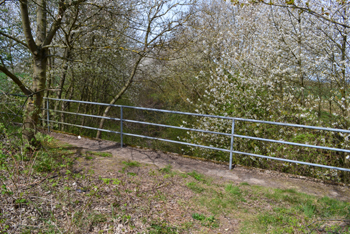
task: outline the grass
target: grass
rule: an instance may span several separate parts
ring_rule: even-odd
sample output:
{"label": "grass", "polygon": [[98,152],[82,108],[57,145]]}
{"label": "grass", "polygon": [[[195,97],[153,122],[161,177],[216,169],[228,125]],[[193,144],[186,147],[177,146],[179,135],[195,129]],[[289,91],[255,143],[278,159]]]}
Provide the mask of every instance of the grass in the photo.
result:
{"label": "grass", "polygon": [[[122,168],[122,172],[126,172],[127,169],[130,168],[134,168],[139,167],[142,165],[139,162],[135,161],[122,161],[122,164],[126,165]],[[128,175],[135,176],[136,176],[136,173],[134,172],[127,172]]]}
{"label": "grass", "polygon": [[[73,147],[58,142],[44,135],[39,135],[43,147],[39,150],[25,152],[21,146],[15,143],[19,140],[6,136],[1,136],[0,165],[0,199],[2,203],[0,210],[0,233],[92,233],[121,233],[125,232],[154,233],[219,233],[226,229],[228,233],[350,233],[350,203],[326,197],[318,197],[299,192],[293,189],[276,189],[250,185],[245,182],[239,184],[232,181],[224,181],[204,175],[195,171],[184,173],[177,172],[169,165],[159,169],[133,161],[121,161],[119,166],[124,170],[115,171],[113,176],[98,175],[89,167],[78,167],[77,158],[95,163],[86,157],[82,157]],[[91,151],[86,154],[92,157],[102,156]]]}
{"label": "grass", "polygon": [[195,179],[195,180],[203,182],[205,181],[204,176],[205,175],[200,174],[195,171],[193,171],[189,173],[186,173]]}
{"label": "grass", "polygon": [[212,216],[206,217],[205,215],[196,213],[193,213],[192,216],[193,219],[196,220],[201,221],[201,225],[209,227],[215,227],[213,228],[219,227],[219,224],[217,219],[215,219],[215,217],[211,215]]}
{"label": "grass", "polygon": [[102,152],[90,151],[86,151],[84,155],[85,160],[93,160],[95,156],[100,157],[112,157],[112,154],[108,152]]}
{"label": "grass", "polygon": [[194,182],[190,182],[185,185],[194,192],[196,193],[200,193],[204,191],[205,189],[201,186],[197,184],[199,183]]}
{"label": "grass", "polygon": [[171,174],[172,172],[172,166],[170,165],[165,166],[167,167],[161,168],[160,167],[159,171],[165,174]]}
{"label": "grass", "polygon": [[140,167],[141,165],[139,162],[135,161],[123,161],[122,163],[127,167]]}
{"label": "grass", "polygon": [[173,227],[169,226],[168,225],[166,222],[158,221],[153,221],[148,229],[148,230],[150,234],[174,234],[179,233],[179,229],[177,227]]}
{"label": "grass", "polygon": [[112,154],[108,152],[102,152],[90,151],[86,151],[86,154],[93,155],[101,157],[112,157]]}

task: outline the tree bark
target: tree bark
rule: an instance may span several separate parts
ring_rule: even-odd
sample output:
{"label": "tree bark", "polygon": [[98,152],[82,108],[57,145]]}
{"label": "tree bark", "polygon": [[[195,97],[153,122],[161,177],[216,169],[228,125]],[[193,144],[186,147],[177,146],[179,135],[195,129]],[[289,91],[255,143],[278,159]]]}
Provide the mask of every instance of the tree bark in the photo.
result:
{"label": "tree bark", "polygon": [[[58,9],[56,19],[52,24],[49,30],[47,30],[47,8],[46,6],[47,0],[38,0],[36,4],[36,37],[35,42],[32,34],[31,25],[29,17],[28,2],[27,0],[21,0],[20,4],[22,23],[24,33],[28,47],[33,57],[33,74],[32,93],[27,104],[23,124],[23,130],[22,135],[24,142],[36,147],[38,143],[35,137],[39,120],[40,109],[42,105],[44,93],[46,86],[46,80],[47,62],[48,50],[46,46],[50,45],[54,36],[61,25],[63,16],[68,6],[63,0],[58,1]],[[78,4],[84,0],[79,0],[74,4]]]}
{"label": "tree bark", "polygon": [[42,46],[46,38],[46,0],[39,0],[36,13],[37,13],[37,17],[36,42],[32,41],[32,37],[29,22],[28,12],[27,5],[27,1],[22,1],[21,5],[23,9],[22,12],[22,20],[24,23],[24,29],[28,45],[33,55],[33,69],[34,67],[32,89],[33,93],[27,102],[25,114],[23,122],[23,128],[22,135],[24,143],[28,143],[35,147],[39,145],[35,137],[39,120],[40,109],[42,105],[43,97],[46,86],[47,55],[47,49],[43,49]]}
{"label": "tree bark", "polygon": [[32,89],[34,93],[29,99],[26,106],[25,114],[23,122],[23,130],[22,134],[23,140],[33,146],[38,146],[38,142],[36,140],[35,135],[37,131],[36,127],[39,120],[40,108],[42,104],[44,92],[46,85],[46,72],[47,64],[46,53],[45,49],[38,52],[39,56],[34,56],[34,65],[33,82]]}

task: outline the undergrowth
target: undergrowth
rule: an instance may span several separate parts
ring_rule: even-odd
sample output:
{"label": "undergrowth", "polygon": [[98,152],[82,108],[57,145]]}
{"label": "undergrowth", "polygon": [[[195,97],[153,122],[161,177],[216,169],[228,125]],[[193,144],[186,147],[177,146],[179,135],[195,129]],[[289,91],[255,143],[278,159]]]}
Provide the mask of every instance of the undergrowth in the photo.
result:
{"label": "undergrowth", "polygon": [[112,158],[111,154],[90,151],[82,152],[78,148],[58,142],[51,137],[40,133],[36,136],[41,143],[41,149],[27,149],[22,145],[20,129],[6,129],[2,126],[0,140],[0,180],[1,184],[0,203],[0,233],[174,233],[350,233],[350,203],[326,197],[317,197],[305,194],[292,189],[283,190],[252,186],[245,182],[240,184],[228,181],[217,180],[195,171],[183,173],[174,170],[170,165],[160,168],[156,168],[133,161],[120,161],[119,166],[121,170],[117,171],[112,176],[108,174],[96,174],[92,167],[81,165],[98,163],[99,158]]}

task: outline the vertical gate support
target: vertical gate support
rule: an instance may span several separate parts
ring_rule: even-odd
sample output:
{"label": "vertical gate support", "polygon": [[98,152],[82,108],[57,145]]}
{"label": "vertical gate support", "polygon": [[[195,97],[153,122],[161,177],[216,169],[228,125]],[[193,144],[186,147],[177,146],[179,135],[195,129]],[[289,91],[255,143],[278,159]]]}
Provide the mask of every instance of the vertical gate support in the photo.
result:
{"label": "vertical gate support", "polygon": [[229,170],[233,169],[232,168],[232,164],[233,154],[232,156],[233,152],[232,153],[233,149],[234,135],[235,122],[235,119],[233,119],[232,122],[232,127],[231,136],[231,140],[230,155]]}
{"label": "vertical gate support", "polygon": [[120,110],[120,137],[121,149],[123,146],[123,108],[121,105]]}
{"label": "vertical gate support", "polygon": [[48,132],[50,132],[49,116],[49,101],[47,98],[46,102],[47,112],[47,122]]}

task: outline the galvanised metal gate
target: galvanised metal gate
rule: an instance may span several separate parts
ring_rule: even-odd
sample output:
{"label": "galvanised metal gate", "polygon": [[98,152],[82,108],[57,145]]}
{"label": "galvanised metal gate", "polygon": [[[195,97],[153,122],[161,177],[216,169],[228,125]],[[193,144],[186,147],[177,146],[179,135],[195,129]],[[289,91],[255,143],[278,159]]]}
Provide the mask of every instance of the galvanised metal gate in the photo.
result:
{"label": "galvanised metal gate", "polygon": [[[50,131],[50,123],[54,123],[78,127],[88,129],[120,134],[121,144],[121,148],[123,145],[123,135],[127,136],[143,138],[191,146],[221,151],[230,153],[229,169],[232,169],[232,162],[233,154],[238,154],[261,158],[286,162],[331,169],[350,172],[350,168],[344,168],[325,165],[306,162],[287,159],[237,151],[233,149],[234,137],[268,142],[275,143],[279,143],[288,145],[312,148],[349,153],[350,153],[350,150],[306,144],[277,140],[235,134],[235,121],[243,121],[247,122],[267,124],[284,126],[320,130],[335,132],[346,133],[350,134],[350,130],[320,127],[294,124],[249,119],[211,115],[174,111],[139,107],[122,105],[118,105],[102,103],[84,101],[50,98],[45,98],[46,100],[47,122],[49,131]],[[231,133],[217,132],[191,128],[153,123],[127,119],[123,119],[123,109],[127,109],[125,108],[140,110],[186,115],[201,117],[224,119],[232,121]],[[222,135],[230,137],[231,139],[230,149],[220,148],[184,142],[142,135],[123,132],[123,122],[134,123],[177,129],[206,133]],[[86,114],[70,112],[49,109],[49,100],[54,101],[58,101],[87,104],[116,107],[120,108],[120,118],[104,117],[102,116]],[[81,116],[112,120],[120,121],[120,131],[115,131],[79,125],[51,120],[49,111]]]}

